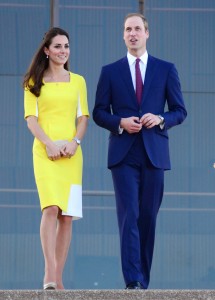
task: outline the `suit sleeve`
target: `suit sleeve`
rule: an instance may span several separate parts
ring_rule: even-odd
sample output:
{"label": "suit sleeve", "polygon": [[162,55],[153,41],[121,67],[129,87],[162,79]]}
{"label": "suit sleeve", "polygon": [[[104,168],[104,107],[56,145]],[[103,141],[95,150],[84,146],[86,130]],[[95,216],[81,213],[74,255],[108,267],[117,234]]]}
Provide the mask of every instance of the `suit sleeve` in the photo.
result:
{"label": "suit sleeve", "polygon": [[171,66],[167,79],[166,92],[166,96],[168,108],[168,111],[164,113],[165,125],[166,128],[168,129],[183,122],[187,115],[187,113],[184,102],[179,78],[178,73],[174,65]]}
{"label": "suit sleeve", "polygon": [[93,118],[95,122],[98,126],[102,127],[110,131],[115,134],[119,134],[119,126],[121,118],[122,117],[116,116],[118,115],[113,115],[111,108],[112,99],[111,92],[111,78],[110,71],[106,69],[108,68],[103,67],[100,76],[97,87],[96,95],[95,104],[93,111]]}

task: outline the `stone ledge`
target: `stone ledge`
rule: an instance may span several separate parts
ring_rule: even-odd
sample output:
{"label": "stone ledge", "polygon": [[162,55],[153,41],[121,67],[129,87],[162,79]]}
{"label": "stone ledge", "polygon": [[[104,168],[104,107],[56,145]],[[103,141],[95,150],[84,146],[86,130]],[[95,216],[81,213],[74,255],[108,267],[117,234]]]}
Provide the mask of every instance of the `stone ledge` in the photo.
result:
{"label": "stone ledge", "polygon": [[129,290],[74,290],[54,291],[32,290],[0,290],[0,300],[215,300],[215,290],[139,290],[135,291],[133,290],[127,291]]}

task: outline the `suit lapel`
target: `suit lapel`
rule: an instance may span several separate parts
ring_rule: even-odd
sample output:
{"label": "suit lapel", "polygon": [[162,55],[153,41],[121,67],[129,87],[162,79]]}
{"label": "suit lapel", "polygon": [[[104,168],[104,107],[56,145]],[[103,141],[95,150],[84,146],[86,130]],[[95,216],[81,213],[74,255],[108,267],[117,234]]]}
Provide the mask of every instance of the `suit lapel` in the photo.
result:
{"label": "suit lapel", "polygon": [[124,57],[121,61],[120,65],[119,66],[120,71],[120,75],[124,81],[129,93],[133,99],[134,98],[136,101],[136,97],[133,85],[131,74],[128,62],[127,57]]}
{"label": "suit lapel", "polygon": [[142,102],[142,104],[141,102],[142,105],[145,100],[147,96],[147,94],[149,90],[150,86],[154,73],[156,70],[156,64],[153,58],[149,54],[148,58],[147,67],[145,77],[144,86]]}

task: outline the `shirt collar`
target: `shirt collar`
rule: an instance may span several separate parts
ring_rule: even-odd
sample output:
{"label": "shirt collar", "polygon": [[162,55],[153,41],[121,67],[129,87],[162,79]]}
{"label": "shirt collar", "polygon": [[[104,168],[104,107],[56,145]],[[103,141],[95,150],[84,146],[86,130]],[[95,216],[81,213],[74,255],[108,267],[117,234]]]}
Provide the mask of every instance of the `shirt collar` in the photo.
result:
{"label": "shirt collar", "polygon": [[[127,55],[127,57],[129,65],[130,67],[136,60],[138,58],[132,55],[128,52]],[[144,65],[147,65],[148,57],[148,53],[146,50],[143,55],[140,57],[139,57],[141,61],[142,61]]]}

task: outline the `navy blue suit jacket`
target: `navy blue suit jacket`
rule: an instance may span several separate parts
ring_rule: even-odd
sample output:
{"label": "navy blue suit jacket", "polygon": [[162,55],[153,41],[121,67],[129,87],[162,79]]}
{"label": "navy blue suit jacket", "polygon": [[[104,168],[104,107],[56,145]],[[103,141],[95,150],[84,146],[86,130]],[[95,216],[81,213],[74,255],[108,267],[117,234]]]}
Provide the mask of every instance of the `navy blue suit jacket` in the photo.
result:
{"label": "navy blue suit jacket", "polygon": [[165,126],[162,130],[159,125],[150,129],[142,128],[142,135],[146,151],[151,162],[156,168],[171,169],[170,163],[168,139],[168,129],[183,122],[187,114],[184,103],[178,74],[174,64],[158,59],[149,55],[148,60],[145,78],[144,87],[141,105],[138,105],[133,85],[127,56],[113,63],[103,67],[100,76],[97,88],[95,106],[93,112],[93,118],[96,124],[110,131],[108,158],[108,169],[120,163],[128,152],[135,139],[137,134],[130,134],[124,130],[122,134],[119,134],[120,119],[133,116],[141,117],[146,113],[150,113],[163,116],[165,120]]}

